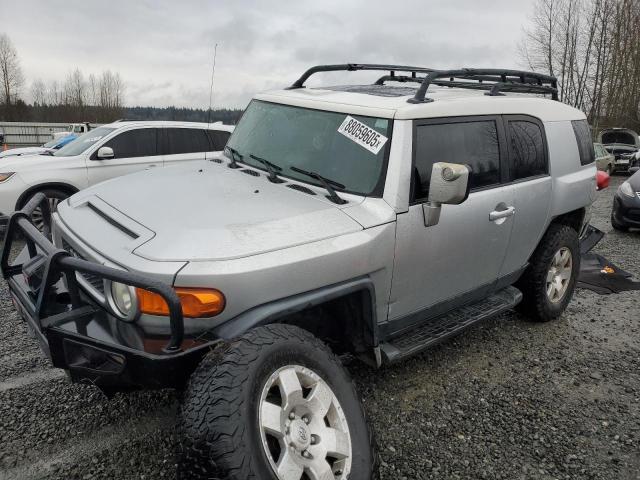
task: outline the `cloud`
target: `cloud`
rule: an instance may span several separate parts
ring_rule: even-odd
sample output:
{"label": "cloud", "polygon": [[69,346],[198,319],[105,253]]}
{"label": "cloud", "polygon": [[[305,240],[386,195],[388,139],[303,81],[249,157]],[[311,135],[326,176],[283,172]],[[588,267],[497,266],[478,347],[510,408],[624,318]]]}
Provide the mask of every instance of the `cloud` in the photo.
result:
{"label": "cloud", "polygon": [[[168,0],[89,2],[85,0],[66,0],[63,10],[58,2],[21,0],[12,4],[10,19],[4,22],[3,31],[11,37],[19,53],[28,83],[38,78],[63,80],[67,72],[79,67],[86,75],[108,69],[120,72],[127,84],[126,100],[129,105],[189,106],[206,108],[208,104],[213,44],[218,43],[215,91],[216,106],[244,107],[254,93],[288,85],[312,64],[353,62],[398,63],[439,68],[469,66],[493,66],[514,67],[519,64],[516,48],[532,0],[495,0],[489,4],[472,0],[410,0],[391,2],[379,0],[269,1],[250,0],[192,1],[177,2]],[[350,78],[343,74],[328,74],[312,81],[348,83]],[[352,76],[367,79],[372,76]]]}

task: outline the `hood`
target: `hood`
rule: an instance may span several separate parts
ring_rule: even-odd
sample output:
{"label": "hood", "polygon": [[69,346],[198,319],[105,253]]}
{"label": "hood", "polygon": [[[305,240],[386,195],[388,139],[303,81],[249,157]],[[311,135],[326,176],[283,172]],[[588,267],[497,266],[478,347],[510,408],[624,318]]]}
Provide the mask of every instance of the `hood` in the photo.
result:
{"label": "hood", "polygon": [[[137,255],[150,260],[163,261],[185,261],[222,260],[245,257],[317,241],[361,230],[362,226],[343,212],[341,208],[325,199],[323,194],[312,195],[289,188],[287,183],[276,184],[269,182],[264,174],[254,176],[243,172],[244,168],[233,170],[222,164],[210,161],[146,171],[107,181],[76,194],[58,208],[59,215],[68,228],[94,248],[115,248],[109,237],[114,228],[120,230],[119,236],[127,239],[127,248]],[[359,197],[347,196],[351,201],[344,206],[352,206],[361,201]]]}
{"label": "hood", "polygon": [[40,147],[22,147],[20,148],[15,148],[0,152],[0,158],[4,158],[14,156],[36,155],[43,152],[49,150],[48,148]]}
{"label": "hood", "polygon": [[616,128],[612,129],[607,129],[600,132],[599,135],[600,143],[607,145],[629,145],[635,147],[640,147],[640,140],[637,133],[629,129]]}
{"label": "hood", "polygon": [[14,171],[18,172],[31,169],[36,169],[40,167],[40,165],[45,165],[49,168],[51,168],[51,163],[65,159],[72,158],[70,157],[59,157],[48,155],[42,155],[38,153],[26,153],[21,155],[12,155],[0,157],[0,171],[4,172],[9,171]]}

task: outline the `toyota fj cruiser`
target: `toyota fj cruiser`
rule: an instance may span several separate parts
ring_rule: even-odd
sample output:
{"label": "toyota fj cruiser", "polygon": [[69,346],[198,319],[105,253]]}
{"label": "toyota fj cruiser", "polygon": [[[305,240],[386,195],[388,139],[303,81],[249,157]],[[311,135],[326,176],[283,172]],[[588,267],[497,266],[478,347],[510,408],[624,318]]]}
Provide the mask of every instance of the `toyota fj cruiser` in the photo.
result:
{"label": "toyota fj cruiser", "polygon": [[[52,220],[52,242],[30,222],[30,212],[44,201],[41,194],[11,216],[1,265],[15,304],[55,366],[67,370],[73,381],[95,384],[108,393],[121,389],[174,387],[185,390],[180,417],[179,474],[185,478],[367,479],[376,474],[377,462],[373,439],[355,389],[337,354],[351,354],[380,367],[421,351],[482,320],[517,306],[534,321],[558,318],[572,297],[580,261],[578,242],[596,191],[594,153],[584,113],[558,102],[555,78],[534,73],[491,69],[436,70],[402,66],[349,64],[312,67],[288,89],[256,96],[246,110],[224,152],[207,161],[132,174],[88,188],[61,202]],[[312,73],[342,70],[385,71],[373,85],[304,88]],[[24,251],[14,254],[16,238],[26,239]]]}

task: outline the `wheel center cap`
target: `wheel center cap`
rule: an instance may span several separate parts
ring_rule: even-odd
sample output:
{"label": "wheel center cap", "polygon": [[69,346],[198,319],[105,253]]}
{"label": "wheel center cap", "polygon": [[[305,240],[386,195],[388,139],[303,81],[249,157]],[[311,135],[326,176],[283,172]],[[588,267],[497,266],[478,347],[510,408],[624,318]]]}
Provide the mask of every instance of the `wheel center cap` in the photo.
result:
{"label": "wheel center cap", "polygon": [[292,422],[290,428],[290,433],[291,441],[297,450],[304,450],[310,445],[311,439],[311,433],[307,424],[301,420],[297,419]]}

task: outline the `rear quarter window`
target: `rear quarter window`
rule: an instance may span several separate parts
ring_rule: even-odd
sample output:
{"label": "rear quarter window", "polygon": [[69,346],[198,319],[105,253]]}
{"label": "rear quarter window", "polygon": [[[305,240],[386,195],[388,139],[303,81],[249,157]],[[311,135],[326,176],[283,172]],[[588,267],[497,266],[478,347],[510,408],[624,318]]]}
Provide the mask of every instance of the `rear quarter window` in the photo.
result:
{"label": "rear quarter window", "polygon": [[591,137],[591,132],[587,120],[574,120],[572,124],[579,152],[581,165],[588,165],[595,162],[595,152]]}

